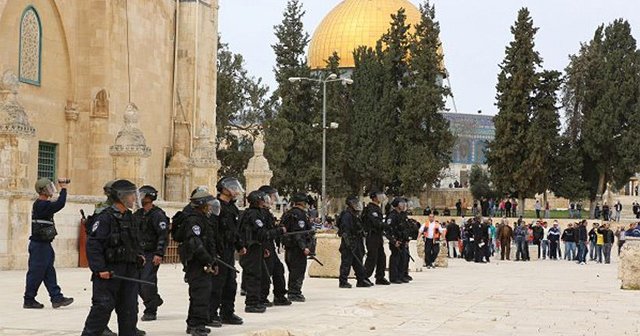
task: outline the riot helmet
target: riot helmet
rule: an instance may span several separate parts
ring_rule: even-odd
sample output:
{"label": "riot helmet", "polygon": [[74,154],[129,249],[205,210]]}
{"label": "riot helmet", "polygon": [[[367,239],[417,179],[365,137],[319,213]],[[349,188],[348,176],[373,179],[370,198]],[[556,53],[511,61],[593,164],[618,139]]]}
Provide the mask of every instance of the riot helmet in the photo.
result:
{"label": "riot helmet", "polygon": [[376,200],[380,203],[384,203],[382,202],[386,201],[386,197],[385,193],[379,190],[375,189],[369,193],[369,196],[371,200],[377,199]]}
{"label": "riot helmet", "polygon": [[293,195],[291,198],[291,202],[295,204],[297,204],[302,203],[307,204],[308,200],[307,196],[305,193],[299,192],[294,194]]}
{"label": "riot helmet", "polygon": [[391,203],[392,207],[393,207],[400,212],[403,212],[407,210],[407,203],[405,198],[400,197],[396,197]]}
{"label": "riot helmet", "polygon": [[120,203],[129,209],[135,209],[136,207],[140,208],[141,207],[139,194],[135,184],[130,181],[122,179],[124,180],[118,180],[113,183],[111,189],[110,197],[112,201]]}
{"label": "riot helmet", "polygon": [[254,191],[253,191],[247,196],[247,200],[252,207],[261,207],[270,202],[270,197],[265,192],[258,190]]}
{"label": "riot helmet", "polygon": [[212,215],[217,216],[221,213],[221,205],[218,199],[217,199],[207,191],[201,190],[195,192],[190,199],[190,203],[193,208],[201,209],[205,214],[208,218]]}
{"label": "riot helmet", "polygon": [[224,193],[224,190],[227,190],[228,194],[231,198],[235,200],[240,195],[244,193],[244,190],[240,182],[237,178],[233,177],[224,177],[217,182],[216,188],[219,193]]}
{"label": "riot helmet", "polygon": [[269,196],[269,202],[265,203],[266,208],[271,208],[272,206],[276,204],[279,199],[278,190],[268,185],[264,185],[257,189],[265,193]]}
{"label": "riot helmet", "polygon": [[116,180],[110,180],[103,186],[103,190],[106,197],[107,196],[110,200],[111,194],[111,189],[114,182],[116,182]]}
{"label": "riot helmet", "polygon": [[41,178],[35,182],[35,189],[38,194],[43,194],[49,197],[53,196],[57,191],[55,186],[54,184],[50,179],[46,178]]}
{"label": "riot helmet", "polygon": [[197,187],[191,192],[190,197],[192,197],[194,196],[196,192],[200,191],[204,191],[208,192],[209,191],[207,186],[203,185]]}
{"label": "riot helmet", "polygon": [[141,202],[144,203],[146,197],[150,198],[152,202],[156,200],[158,195],[158,191],[152,186],[148,185],[144,185],[138,190],[140,195]]}
{"label": "riot helmet", "polygon": [[355,211],[362,211],[362,205],[358,197],[354,195],[350,196],[346,199],[346,205]]}

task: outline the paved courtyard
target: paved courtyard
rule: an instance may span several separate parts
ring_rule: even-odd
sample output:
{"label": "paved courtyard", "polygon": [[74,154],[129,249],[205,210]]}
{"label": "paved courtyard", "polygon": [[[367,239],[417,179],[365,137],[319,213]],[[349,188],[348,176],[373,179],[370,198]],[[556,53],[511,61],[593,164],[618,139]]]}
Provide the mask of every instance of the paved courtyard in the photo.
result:
{"label": "paved courtyard", "polygon": [[[409,284],[368,288],[338,289],[336,279],[307,279],[303,288],[308,301],[288,307],[273,307],[264,314],[244,314],[244,297],[237,297],[238,314],[246,319],[243,326],[226,326],[212,331],[212,335],[444,335],[640,335],[640,292],[622,291],[617,277],[617,259],[610,265],[591,263],[585,266],[563,261],[504,262],[494,260],[489,264],[475,264],[453,259],[448,268],[429,270],[412,274],[415,280]],[[84,269],[58,269],[58,275],[64,294],[75,298],[75,304],[54,311],[47,302],[46,289],[41,288],[38,299],[48,305],[42,310],[25,310],[21,308],[25,271],[0,271],[0,335],[79,335],[89,309],[91,288],[88,271]],[[181,266],[163,265],[160,271],[160,291],[166,303],[160,308],[158,321],[152,322],[139,322],[139,327],[152,336],[184,335],[187,306],[187,286],[182,280]],[[117,330],[114,317],[110,328]]]}

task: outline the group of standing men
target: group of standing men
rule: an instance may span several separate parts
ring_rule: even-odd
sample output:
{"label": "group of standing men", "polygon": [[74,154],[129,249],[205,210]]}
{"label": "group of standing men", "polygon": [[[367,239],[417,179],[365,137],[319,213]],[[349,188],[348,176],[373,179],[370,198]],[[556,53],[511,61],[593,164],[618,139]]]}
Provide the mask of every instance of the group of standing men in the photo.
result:
{"label": "group of standing men", "polygon": [[[162,209],[154,204],[159,191],[148,185],[139,188],[128,180],[109,181],[104,188],[107,199],[96,206],[94,214],[82,220],[88,235],[86,249],[93,286],[91,308],[81,335],[88,336],[116,336],[107,326],[114,309],[118,320],[118,336],[145,335],[144,331],[138,329],[138,295],[142,298],[145,308],[141,321],[156,321],[158,308],[164,303],[157,290],[157,273],[169,243],[169,233],[178,244],[178,250],[189,289],[189,306],[186,332],[192,335],[207,335],[210,331],[209,327],[220,327],[224,324],[242,324],[244,320],[235,314],[236,280],[235,257],[236,252],[244,270],[242,279],[246,290],[245,313],[264,313],[267,307],[275,305],[284,306],[306,301],[302,291],[308,256],[312,257],[312,240],[314,231],[307,215],[308,195],[301,193],[292,196],[293,208],[285,213],[279,226],[270,210],[278,198],[276,189],[266,185],[248,194],[249,206],[242,214],[235,204],[237,198],[245,192],[237,178],[225,177],[216,184],[216,197],[204,187],[197,188],[191,193],[190,202],[170,220]],[[51,243],[57,233],[52,216],[64,207],[66,200],[66,185],[69,181],[60,180],[59,185],[62,189],[56,202],[51,200],[56,191],[55,185],[49,179],[41,179],[35,184],[39,197],[33,208],[29,266],[23,308],[40,309],[45,306],[35,300],[39,285],[44,281],[54,308],[70,305],[74,300],[63,296],[57,282],[53,266],[54,252]],[[289,270],[288,290],[283,267],[277,254],[276,240],[285,247],[285,260]],[[273,283],[274,301],[266,299]]]}
{"label": "group of standing men", "polygon": [[[353,268],[357,281],[356,287],[370,287],[374,285],[369,279],[375,272],[375,285],[382,285],[409,283],[413,279],[409,274],[409,261],[411,257],[409,251],[409,241],[417,238],[418,228],[415,221],[409,219],[407,211],[407,199],[400,197],[394,198],[390,203],[390,211],[384,216],[381,206],[387,198],[383,192],[374,190],[369,195],[371,201],[363,208],[358,196],[349,196],[346,201],[346,209],[337,217],[338,235],[342,238],[339,250],[341,257],[339,284],[339,288],[353,288],[348,281],[349,271]],[[389,261],[389,279],[385,279],[386,257],[384,249],[384,236],[388,241],[391,254]],[[366,262],[362,262],[365,252],[365,244],[367,252]]]}

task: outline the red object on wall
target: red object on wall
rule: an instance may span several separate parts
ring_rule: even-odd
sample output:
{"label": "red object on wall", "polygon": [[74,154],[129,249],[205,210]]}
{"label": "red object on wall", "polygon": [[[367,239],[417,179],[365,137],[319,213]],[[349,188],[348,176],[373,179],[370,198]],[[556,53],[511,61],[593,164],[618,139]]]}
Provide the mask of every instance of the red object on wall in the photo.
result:
{"label": "red object on wall", "polygon": [[87,236],[85,227],[85,223],[86,219],[82,218],[80,221],[79,231],[78,248],[79,254],[78,267],[84,267],[84,268],[88,267],[88,262],[86,250],[86,246]]}

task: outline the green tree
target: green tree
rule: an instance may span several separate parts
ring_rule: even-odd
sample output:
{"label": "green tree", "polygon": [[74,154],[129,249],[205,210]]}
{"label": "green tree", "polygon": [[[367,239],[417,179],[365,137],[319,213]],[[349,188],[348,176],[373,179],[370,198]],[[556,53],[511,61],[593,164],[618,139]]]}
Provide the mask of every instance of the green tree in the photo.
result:
{"label": "green tree", "polygon": [[552,174],[556,167],[557,158],[560,141],[559,133],[560,129],[560,124],[558,108],[558,94],[561,84],[561,73],[557,71],[543,71],[540,75],[535,94],[533,98],[533,108],[530,127],[527,134],[528,156],[522,164],[532,172],[532,176],[531,187],[533,192],[544,195],[543,205],[547,203],[547,195],[546,191],[551,188]]}
{"label": "green tree", "polygon": [[286,193],[302,190],[320,191],[321,179],[320,156],[321,150],[320,143],[321,139],[318,135],[318,130],[311,126],[319,121],[318,87],[307,81],[293,83],[289,82],[289,77],[311,77],[311,71],[306,62],[305,49],[309,42],[309,36],[304,29],[302,19],[305,13],[299,0],[289,0],[285,9],[282,22],[274,27],[278,42],[272,46],[276,56],[276,65],[274,71],[278,87],[275,91],[272,98],[277,107],[274,118],[267,121],[265,125],[265,155],[269,161],[274,174],[272,184]]}
{"label": "green tree", "polygon": [[498,76],[496,103],[498,114],[494,117],[495,129],[495,139],[489,142],[486,153],[493,183],[500,192],[507,193],[519,198],[518,209],[524,209],[524,198],[534,196],[534,181],[541,173],[523,164],[530,154],[530,147],[527,141],[531,124],[531,120],[535,107],[535,94],[539,78],[537,70],[541,65],[542,60],[538,52],[534,50],[534,37],[538,29],[534,25],[527,8],[522,8],[515,23],[510,29],[515,39],[506,47],[505,58],[500,66],[501,70]]}
{"label": "green tree", "polygon": [[406,79],[407,84],[403,91],[403,98],[405,106],[398,124],[398,141],[402,146],[397,175],[402,183],[402,187],[405,192],[413,194],[418,193],[438,180],[443,169],[447,168],[451,160],[451,150],[455,140],[449,129],[449,123],[441,114],[445,109],[445,97],[450,94],[450,90],[442,85],[443,73],[441,66],[444,57],[439,52],[441,45],[439,38],[440,29],[439,24],[435,19],[435,8],[427,2],[421,6],[421,21],[415,28],[415,33],[410,35],[409,46],[410,59]]}
{"label": "green tree", "polygon": [[597,29],[592,40],[581,48],[580,53],[572,58],[569,71],[576,76],[565,91],[570,94],[565,97],[571,107],[574,119],[578,119],[580,123],[581,148],[585,155],[585,170],[583,178],[594,192],[589,194],[592,205],[603,193],[608,183],[617,189],[625,185],[633,174],[639,170],[640,154],[637,149],[640,144],[640,139],[637,135],[640,130],[640,55],[636,45],[636,41],[631,34],[631,27],[627,21],[619,19],[605,27],[601,26]]}
{"label": "green tree", "polygon": [[375,188],[381,189],[388,185],[388,180],[380,167],[391,162],[384,162],[381,149],[389,139],[385,134],[385,129],[389,129],[389,120],[383,113],[380,105],[383,89],[383,83],[380,79],[384,72],[379,56],[382,48],[380,41],[375,49],[363,46],[354,51],[355,68],[352,74],[353,83],[351,92],[353,104],[351,113],[352,117],[349,131],[351,138],[350,143],[354,149],[348,162],[349,168],[353,173],[352,180],[356,187],[368,190]]}
{"label": "green tree", "polygon": [[380,153],[379,169],[389,189],[389,193],[393,195],[400,195],[404,194],[400,173],[403,153],[409,150],[408,144],[399,139],[400,125],[405,109],[405,102],[403,90],[407,85],[407,75],[409,71],[408,57],[409,53],[409,33],[410,25],[406,23],[406,16],[405,11],[402,7],[397,13],[391,16],[391,25],[388,31],[382,36],[381,41],[383,47],[382,52],[378,54],[382,67],[382,88],[381,97],[379,101],[381,122],[379,130],[382,141],[379,149]]}
{"label": "green tree", "polygon": [[470,185],[470,191],[475,199],[478,200],[483,199],[496,198],[498,194],[494,189],[491,184],[491,179],[489,173],[477,164],[474,164],[471,168],[469,179]]}
{"label": "green tree", "polygon": [[261,82],[260,78],[256,79],[250,76],[244,67],[244,60],[241,54],[236,54],[229,50],[228,45],[220,42],[218,47],[217,64],[216,128],[217,132],[216,144],[218,157],[221,162],[220,176],[235,176],[243,180],[243,172],[252,154],[252,148],[253,138],[257,133],[266,118],[272,111],[271,101],[266,98],[269,88]]}

